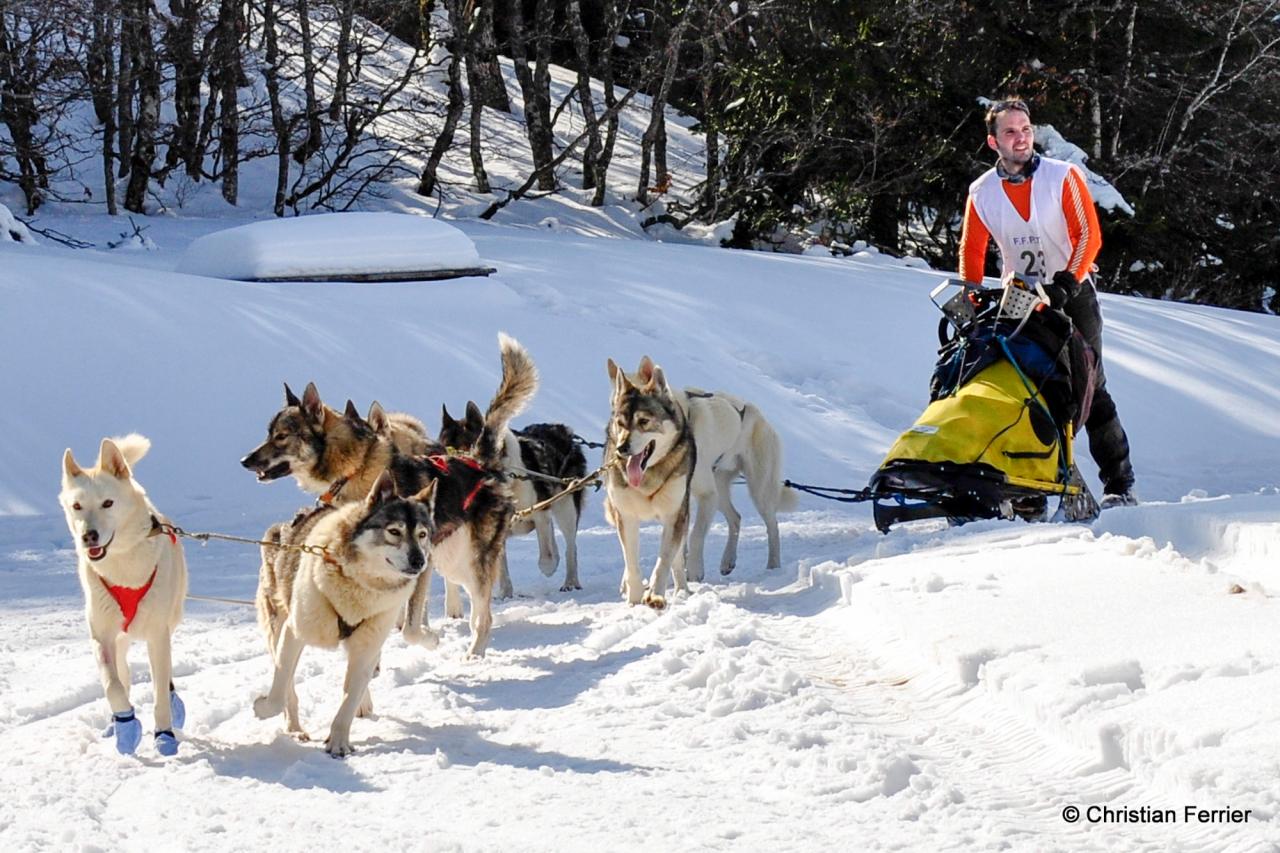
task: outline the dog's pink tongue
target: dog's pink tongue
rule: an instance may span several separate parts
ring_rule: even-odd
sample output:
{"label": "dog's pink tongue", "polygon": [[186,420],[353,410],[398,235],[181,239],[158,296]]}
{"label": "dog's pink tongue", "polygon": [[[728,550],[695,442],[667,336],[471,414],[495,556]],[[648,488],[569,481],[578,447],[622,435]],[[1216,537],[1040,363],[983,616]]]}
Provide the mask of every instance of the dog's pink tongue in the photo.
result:
{"label": "dog's pink tongue", "polygon": [[634,488],[639,487],[644,475],[643,461],[646,454],[642,452],[629,456],[626,467],[628,481],[630,486]]}
{"label": "dog's pink tongue", "polygon": [[88,549],[88,554],[91,559],[100,559],[103,555],[105,551],[104,547],[99,546],[97,547],[92,547]]}

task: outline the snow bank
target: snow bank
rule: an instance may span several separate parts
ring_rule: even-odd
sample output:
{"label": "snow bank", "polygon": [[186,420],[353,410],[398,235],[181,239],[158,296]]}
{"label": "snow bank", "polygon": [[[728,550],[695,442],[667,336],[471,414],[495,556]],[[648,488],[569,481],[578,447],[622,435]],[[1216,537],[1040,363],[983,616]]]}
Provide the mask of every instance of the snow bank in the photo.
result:
{"label": "snow bank", "polygon": [[412,280],[417,274],[453,270],[474,270],[482,266],[474,243],[458,229],[441,221],[413,215],[379,212],[375,213],[335,213],[257,222],[211,233],[194,241],[179,261],[177,272],[233,280],[278,280],[339,279],[344,276],[393,275],[402,280]]}
{"label": "snow bank", "polygon": [[15,242],[32,244],[36,242],[26,225],[15,218],[7,206],[0,204],[0,242]]}

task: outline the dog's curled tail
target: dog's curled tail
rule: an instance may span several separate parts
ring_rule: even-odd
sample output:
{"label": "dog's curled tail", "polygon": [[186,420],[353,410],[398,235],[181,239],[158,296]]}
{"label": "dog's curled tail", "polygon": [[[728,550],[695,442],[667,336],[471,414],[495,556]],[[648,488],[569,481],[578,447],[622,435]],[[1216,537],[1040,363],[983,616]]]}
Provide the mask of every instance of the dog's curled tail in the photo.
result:
{"label": "dog's curled tail", "polygon": [[144,457],[151,447],[151,443],[148,438],[137,433],[131,433],[124,436],[111,438],[112,443],[116,445],[124,458],[131,468]]}
{"label": "dog's curled tail", "polygon": [[538,371],[527,351],[517,340],[500,331],[498,336],[502,368],[501,382],[485,414],[485,426],[475,448],[476,457],[483,463],[497,465],[501,454],[502,437],[511,421],[525,409],[537,390],[539,382]]}

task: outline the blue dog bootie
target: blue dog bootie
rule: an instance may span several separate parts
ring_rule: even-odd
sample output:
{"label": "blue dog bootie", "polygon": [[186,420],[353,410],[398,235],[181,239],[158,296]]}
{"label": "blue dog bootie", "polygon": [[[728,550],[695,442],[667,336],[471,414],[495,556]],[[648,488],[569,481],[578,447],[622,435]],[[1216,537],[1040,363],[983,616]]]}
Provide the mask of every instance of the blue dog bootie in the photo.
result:
{"label": "blue dog bootie", "polygon": [[174,729],[183,729],[185,722],[185,705],[175,690],[171,687],[169,697],[171,716],[171,724]]}
{"label": "blue dog bootie", "polygon": [[172,756],[176,754],[178,750],[178,742],[174,733],[172,730],[164,730],[155,732],[155,746],[156,750],[160,755],[167,756]]}
{"label": "blue dog bootie", "polygon": [[125,712],[113,713],[113,730],[117,749],[120,754],[127,755],[133,754],[141,741],[142,733],[142,725],[136,718],[134,713],[132,709]]}

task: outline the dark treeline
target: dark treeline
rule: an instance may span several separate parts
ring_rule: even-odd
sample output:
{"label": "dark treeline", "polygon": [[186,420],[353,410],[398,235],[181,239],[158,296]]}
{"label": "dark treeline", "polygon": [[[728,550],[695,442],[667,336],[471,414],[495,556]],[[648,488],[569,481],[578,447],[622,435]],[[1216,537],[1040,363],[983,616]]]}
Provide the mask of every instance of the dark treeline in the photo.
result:
{"label": "dark treeline", "polygon": [[[999,4],[906,0],[170,0],[163,12],[150,0],[0,0],[0,179],[19,186],[29,215],[46,199],[76,200],[68,185],[91,197],[104,185],[110,212],[154,210],[155,189],[216,181],[228,203],[237,203],[241,165],[259,157],[276,164],[276,215],[312,208],[341,209],[406,173],[406,160],[422,164],[414,174],[420,194],[435,197],[458,189],[493,194],[487,217],[518,200],[576,185],[604,205],[616,146],[619,112],[639,92],[648,97],[638,179],[624,194],[646,205],[660,195],[665,203],[641,215],[677,226],[733,220],[732,246],[795,249],[818,242],[839,251],[858,240],[954,269],[961,209],[967,184],[991,163],[978,99],[1016,93],[1028,98],[1044,138],[1049,126],[1087,152],[1089,167],[1117,187],[1134,211],[1105,213],[1101,281],[1106,289],[1252,309],[1280,307],[1280,0],[1112,0]],[[520,186],[494,187],[485,164],[507,154],[483,133],[483,109],[512,110],[497,59],[514,59],[532,170]],[[706,169],[695,186],[672,186],[667,150],[666,107],[694,116],[707,144]],[[446,82],[444,95],[428,103],[399,97],[409,82],[430,69]],[[465,188],[449,187],[439,169],[446,152],[468,153],[472,174]],[[562,101],[552,101],[552,64],[575,71],[579,86]],[[551,133],[564,111],[574,113],[577,136]],[[591,79],[604,82],[603,95],[587,96]]]}

